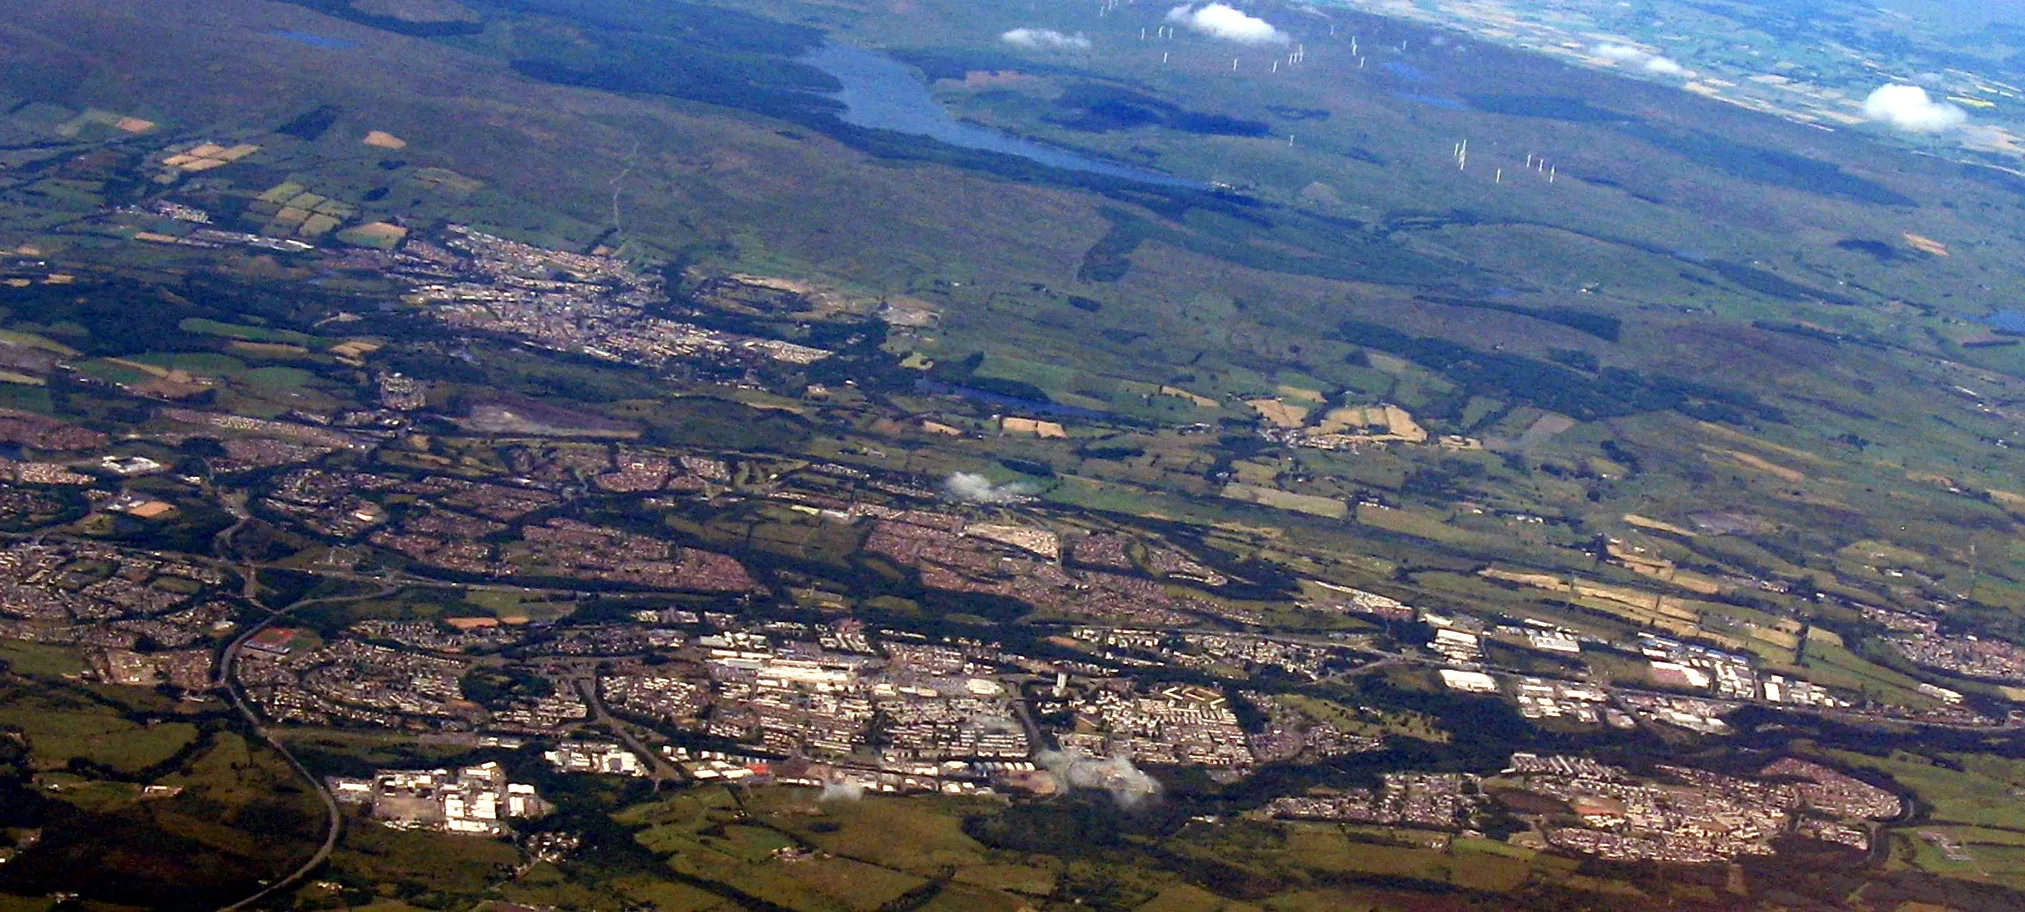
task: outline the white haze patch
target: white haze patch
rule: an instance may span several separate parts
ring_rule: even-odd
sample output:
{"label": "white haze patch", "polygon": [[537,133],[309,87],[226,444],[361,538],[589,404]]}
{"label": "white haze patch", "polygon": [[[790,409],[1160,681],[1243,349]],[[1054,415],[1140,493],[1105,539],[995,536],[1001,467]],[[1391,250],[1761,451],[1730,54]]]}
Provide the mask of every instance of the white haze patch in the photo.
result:
{"label": "white haze patch", "polygon": [[1640,70],[1651,75],[1666,76],[1685,76],[1688,71],[1682,64],[1668,57],[1654,54],[1636,46],[1614,43],[1601,43],[1590,49],[1593,56]]}
{"label": "white haze patch", "polygon": [[1079,754],[1056,751],[1043,751],[1036,755],[1036,761],[1051,772],[1064,788],[1105,790],[1121,808],[1135,808],[1163,791],[1160,783],[1133,765],[1127,757],[1117,756],[1106,759],[1097,759]]}
{"label": "white haze patch", "polygon": [[1166,20],[1207,36],[1242,44],[1259,45],[1288,42],[1287,36],[1265,20],[1252,16],[1226,4],[1218,2],[1196,7],[1185,4],[1172,8],[1166,16]]}
{"label": "white haze patch", "polygon": [[1053,29],[1021,27],[1009,30],[1000,35],[1000,40],[1016,47],[1034,50],[1088,50],[1092,45],[1091,40],[1081,33],[1067,34]]}
{"label": "white haze patch", "polygon": [[1019,483],[996,484],[986,476],[974,473],[956,472],[945,479],[941,487],[941,492],[945,499],[958,502],[977,504],[1002,504],[1018,502],[1026,499],[1035,493],[1030,485]]}
{"label": "white haze patch", "polygon": [[1901,131],[1926,134],[1945,132],[1963,126],[1967,121],[1967,113],[1958,106],[1933,100],[1925,89],[1915,85],[1889,84],[1875,90],[1865,99],[1863,111],[1866,118]]}
{"label": "white haze patch", "polygon": [[1655,56],[1646,60],[1642,66],[1645,71],[1652,74],[1666,76],[1678,76],[1685,75],[1686,71],[1685,67],[1670,58],[1659,56]]}
{"label": "white haze patch", "polygon": [[819,802],[845,801],[850,802],[861,800],[866,792],[866,787],[864,783],[852,780],[830,780],[825,782],[818,797]]}

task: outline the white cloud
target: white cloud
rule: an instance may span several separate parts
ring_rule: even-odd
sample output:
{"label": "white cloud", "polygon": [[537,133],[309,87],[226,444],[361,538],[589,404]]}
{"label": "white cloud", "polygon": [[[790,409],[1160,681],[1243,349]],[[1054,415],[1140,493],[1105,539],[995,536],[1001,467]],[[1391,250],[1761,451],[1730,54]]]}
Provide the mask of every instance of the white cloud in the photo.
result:
{"label": "white cloud", "polygon": [[1017,47],[1039,50],[1088,50],[1091,46],[1091,41],[1081,33],[1071,35],[1051,29],[1029,28],[1011,29],[1001,34],[1000,40]]}
{"label": "white cloud", "polygon": [[1687,75],[1688,71],[1682,64],[1668,57],[1652,53],[1636,46],[1614,43],[1602,43],[1594,46],[1590,52],[1595,56],[1615,63],[1634,67],[1650,75],[1674,77]]}
{"label": "white cloud", "polygon": [[1018,502],[1026,499],[1035,493],[1031,486],[1021,483],[995,484],[986,476],[977,473],[955,472],[942,483],[941,492],[946,499],[958,502],[980,504],[1001,504]]}
{"label": "white cloud", "polygon": [[1686,68],[1669,57],[1655,56],[1646,60],[1643,64],[1644,71],[1652,74],[1666,76],[1679,76],[1686,74]]}
{"label": "white cloud", "polygon": [[1924,89],[1914,85],[1888,84],[1873,91],[1865,100],[1863,110],[1866,118],[1906,132],[1921,133],[1939,133],[1962,126],[1967,122],[1967,113],[1955,105],[1934,101]]}
{"label": "white cloud", "polygon": [[1212,3],[1199,7],[1184,5],[1173,7],[1166,16],[1167,21],[1181,25],[1200,34],[1242,44],[1258,45],[1274,43],[1285,43],[1289,40],[1287,36],[1265,20],[1250,15],[1223,3]]}

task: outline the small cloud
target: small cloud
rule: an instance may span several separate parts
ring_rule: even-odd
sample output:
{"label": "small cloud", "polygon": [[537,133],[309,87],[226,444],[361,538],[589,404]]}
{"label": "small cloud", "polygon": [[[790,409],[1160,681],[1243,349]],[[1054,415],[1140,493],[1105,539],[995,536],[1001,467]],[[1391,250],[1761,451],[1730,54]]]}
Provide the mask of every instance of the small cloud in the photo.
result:
{"label": "small cloud", "polygon": [[1645,71],[1652,74],[1666,76],[1680,76],[1686,73],[1685,67],[1670,58],[1661,56],[1655,56],[1646,60],[1642,65]]}
{"label": "small cloud", "polygon": [[1668,57],[1655,54],[1635,46],[1616,43],[1600,43],[1591,48],[1591,53],[1596,57],[1635,68],[1651,75],[1675,77],[1687,75],[1687,69],[1680,63]]}
{"label": "small cloud", "polygon": [[945,499],[961,503],[984,504],[1001,504],[1012,503],[1027,499],[1035,492],[1031,486],[1021,483],[995,484],[985,475],[973,473],[957,472],[949,476],[942,484],[941,493]]}
{"label": "small cloud", "polygon": [[1924,89],[1915,85],[1889,84],[1874,90],[1864,101],[1863,112],[1867,119],[1907,132],[1928,134],[1943,132],[1963,126],[1967,120],[1966,111],[1952,104],[1934,101]]}
{"label": "small cloud", "polygon": [[1173,7],[1166,16],[1166,20],[1207,36],[1242,44],[1257,45],[1288,42],[1288,37],[1274,26],[1260,18],[1252,16],[1223,3],[1212,3],[1199,7],[1184,5]]}
{"label": "small cloud", "polygon": [[1052,29],[1030,28],[1023,27],[1009,30],[1001,34],[1000,39],[1007,44],[1026,49],[1039,50],[1088,50],[1092,42],[1083,34],[1068,34]]}

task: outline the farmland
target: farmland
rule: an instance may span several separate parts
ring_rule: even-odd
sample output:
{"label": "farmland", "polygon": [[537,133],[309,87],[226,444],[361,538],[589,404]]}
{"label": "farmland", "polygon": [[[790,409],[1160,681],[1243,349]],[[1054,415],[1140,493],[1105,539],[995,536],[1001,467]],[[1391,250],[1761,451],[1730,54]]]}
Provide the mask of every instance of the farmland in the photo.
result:
{"label": "farmland", "polygon": [[[334,855],[292,887],[298,907],[950,909],[1777,907],[1788,894],[1940,898],[1980,911],[2016,905],[2017,656],[2025,637],[2025,513],[2015,435],[2025,383],[2015,320],[2021,196],[2005,172],[1909,150],[1879,127],[1822,128],[1395,19],[1274,4],[1252,7],[1287,43],[1236,47],[1152,7],[911,4],[166,0],[160,11],[102,0],[28,0],[0,36],[0,164],[1,635],[0,770],[53,834],[0,871],[6,893],[76,892],[66,869],[116,868],[88,901],[131,905],[164,852],[184,855],[171,904],[194,905],[286,872],[318,834],[326,776],[379,796],[382,770],[494,769],[554,806],[507,820],[347,800]],[[955,122],[1048,143],[1069,165],[855,123],[813,49],[858,46]],[[1589,798],[1751,794],[1762,826],[1709,852],[1678,831],[1625,838],[1605,801],[1497,799],[1479,786],[1534,761]],[[1758,776],[1776,754],[1873,776],[1916,806],[1901,820],[1802,811],[1797,783]]]}

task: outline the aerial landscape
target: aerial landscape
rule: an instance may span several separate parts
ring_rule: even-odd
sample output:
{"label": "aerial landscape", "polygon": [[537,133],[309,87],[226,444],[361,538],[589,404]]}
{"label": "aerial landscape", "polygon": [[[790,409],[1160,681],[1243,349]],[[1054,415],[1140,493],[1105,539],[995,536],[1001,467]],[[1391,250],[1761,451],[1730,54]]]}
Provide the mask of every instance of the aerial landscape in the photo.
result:
{"label": "aerial landscape", "polygon": [[785,912],[1816,910],[2001,912],[2025,908],[2025,81],[2025,5],[2011,0],[1334,0],[1322,3],[1029,0],[13,0],[0,20],[0,910],[756,910]]}

